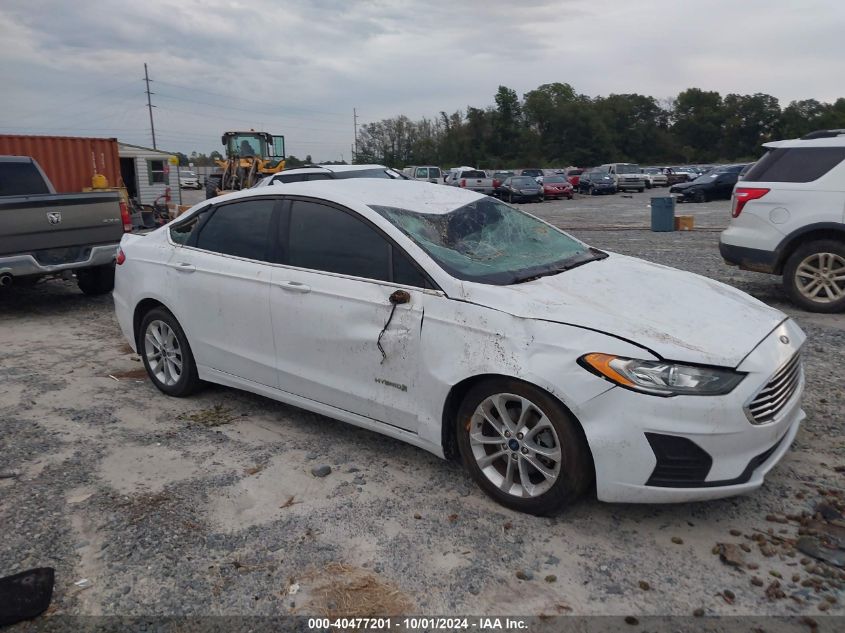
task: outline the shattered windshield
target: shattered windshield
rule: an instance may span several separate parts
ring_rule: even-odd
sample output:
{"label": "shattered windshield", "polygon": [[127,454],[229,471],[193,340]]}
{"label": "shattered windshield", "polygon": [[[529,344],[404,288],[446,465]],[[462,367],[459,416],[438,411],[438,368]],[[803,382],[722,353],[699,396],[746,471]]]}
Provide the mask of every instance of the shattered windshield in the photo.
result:
{"label": "shattered windshield", "polygon": [[595,250],[536,218],[490,197],[485,197],[445,214],[416,212],[399,208],[371,205],[373,209],[405,233],[445,270],[458,279],[501,285],[516,283],[559,272],[569,267],[604,257],[604,253]]}

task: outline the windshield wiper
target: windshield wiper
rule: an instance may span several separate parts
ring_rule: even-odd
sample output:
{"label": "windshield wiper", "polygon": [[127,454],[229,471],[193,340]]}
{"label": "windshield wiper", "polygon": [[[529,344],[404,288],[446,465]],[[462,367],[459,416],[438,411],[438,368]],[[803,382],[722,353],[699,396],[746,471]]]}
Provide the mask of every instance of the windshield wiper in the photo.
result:
{"label": "windshield wiper", "polygon": [[517,276],[510,284],[513,285],[532,281],[542,277],[555,275],[578,267],[591,262],[607,258],[609,254],[593,247],[589,247],[587,252],[589,256],[577,255],[550,269],[542,272],[529,274],[521,277]]}

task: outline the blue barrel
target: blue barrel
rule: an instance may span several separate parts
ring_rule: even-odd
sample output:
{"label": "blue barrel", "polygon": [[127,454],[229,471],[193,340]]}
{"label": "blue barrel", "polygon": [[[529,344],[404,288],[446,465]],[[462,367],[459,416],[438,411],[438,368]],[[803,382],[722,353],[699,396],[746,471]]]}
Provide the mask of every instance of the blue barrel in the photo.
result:
{"label": "blue barrel", "polygon": [[653,197],[651,200],[651,230],[654,232],[669,232],[674,231],[675,209],[675,201],[673,197]]}

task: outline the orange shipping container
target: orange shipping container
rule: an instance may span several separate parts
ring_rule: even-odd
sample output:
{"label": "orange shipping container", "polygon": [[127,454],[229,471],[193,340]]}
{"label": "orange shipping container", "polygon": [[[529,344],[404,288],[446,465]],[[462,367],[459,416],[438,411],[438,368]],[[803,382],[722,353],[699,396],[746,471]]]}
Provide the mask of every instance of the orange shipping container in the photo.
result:
{"label": "orange shipping container", "polygon": [[80,192],[92,186],[92,178],[95,173],[104,174],[110,187],[119,186],[120,173],[117,138],[96,138],[22,135],[0,135],[0,155],[31,156],[38,162],[50,179],[58,193]]}

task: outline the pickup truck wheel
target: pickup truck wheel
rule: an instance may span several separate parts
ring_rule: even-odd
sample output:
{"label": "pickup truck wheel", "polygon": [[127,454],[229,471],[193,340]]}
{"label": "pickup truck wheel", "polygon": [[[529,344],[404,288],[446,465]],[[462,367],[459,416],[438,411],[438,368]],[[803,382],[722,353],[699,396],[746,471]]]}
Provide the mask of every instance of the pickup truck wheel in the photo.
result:
{"label": "pickup truck wheel", "polygon": [[514,510],[540,515],[554,514],[574,501],[586,491],[592,482],[594,473],[589,448],[577,422],[561,404],[546,392],[530,384],[507,378],[485,380],[470,390],[459,407],[457,440],[464,466],[483,491],[499,503]]}
{"label": "pickup truck wheel", "polygon": [[194,392],[200,385],[195,362],[185,334],[175,317],[166,309],[159,307],[148,311],[142,319],[138,336],[138,350],[148,374],[154,385],[165,394],[177,397],[184,397]]}
{"label": "pickup truck wheel", "polygon": [[78,288],[87,295],[98,295],[105,294],[112,291],[114,286],[114,264],[109,264],[105,265],[80,269],[76,272]]}
{"label": "pickup truck wheel", "polygon": [[794,251],[785,264],[783,274],[783,284],[785,292],[795,304],[811,312],[832,313],[845,311],[845,244],[834,240],[819,240],[802,245]]}

